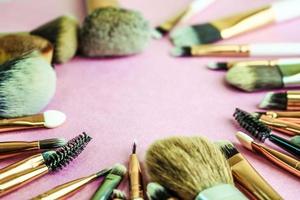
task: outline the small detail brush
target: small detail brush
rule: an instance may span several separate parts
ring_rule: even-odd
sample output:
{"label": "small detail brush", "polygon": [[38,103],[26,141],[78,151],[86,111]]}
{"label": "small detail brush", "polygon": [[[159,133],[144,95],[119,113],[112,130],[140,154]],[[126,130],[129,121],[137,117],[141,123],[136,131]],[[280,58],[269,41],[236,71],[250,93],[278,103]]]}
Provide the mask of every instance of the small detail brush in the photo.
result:
{"label": "small detail brush", "polygon": [[55,128],[61,125],[65,122],[66,118],[65,114],[59,111],[55,110],[49,110],[42,113],[41,113],[29,116],[16,118],[0,119],[0,132],[14,131],[27,129],[42,128]]}
{"label": "small detail brush", "polygon": [[111,169],[104,169],[94,174],[84,177],[65,183],[56,187],[52,189],[33,198],[31,199],[34,200],[44,200],[59,199],[63,199],[68,198],[77,192],[85,186],[91,182],[97,179],[106,175],[110,172]]}
{"label": "small detail brush", "polygon": [[282,57],[287,56],[300,56],[300,43],[265,43],[263,44],[253,44],[249,45],[245,44],[236,44],[214,45],[200,45],[192,46],[174,47],[171,51],[171,55],[175,57],[205,57],[210,56],[219,57],[217,56],[226,57],[232,56],[235,57],[251,57],[280,56]]}
{"label": "small detail brush", "polygon": [[177,46],[186,46],[198,44],[203,44],[212,43],[221,40],[230,38],[240,34],[245,33],[258,28],[263,27],[267,25],[294,19],[300,16],[300,1],[294,1],[290,0],[288,1],[281,1],[273,3],[273,4],[243,12],[230,16],[218,19],[211,22],[206,23],[202,24],[198,24],[191,26],[179,28],[173,32],[172,31],[171,38],[172,42]]}
{"label": "small detail brush", "polygon": [[52,66],[43,58],[39,52],[34,51],[11,60],[1,65],[0,66],[0,118],[10,118],[31,115],[38,113],[48,104],[54,95],[56,88],[56,74]]}
{"label": "small detail brush", "polygon": [[179,200],[175,197],[174,196],[176,195],[171,195],[171,192],[170,192],[165,188],[159,184],[154,182],[149,182],[147,186],[147,193],[149,200]]}
{"label": "small detail brush", "polygon": [[272,59],[266,60],[268,59],[262,60],[243,60],[224,62],[211,62],[207,64],[207,67],[212,70],[227,70],[233,67],[238,66],[269,66],[273,67],[278,66],[282,66],[294,64],[295,65],[300,65],[300,59],[294,58],[288,58],[286,59]]}
{"label": "small detail brush", "polygon": [[73,16],[61,16],[31,31],[30,34],[40,36],[49,40],[54,46],[54,56],[53,61],[56,63],[62,63],[66,62],[72,58],[73,58],[77,50],[78,42],[78,31],[79,27],[78,22]]}
{"label": "small detail brush", "polygon": [[233,185],[233,179],[230,167],[226,159],[218,147],[214,144],[206,139],[199,137],[174,137],[156,141],[151,145],[146,154],[146,167],[151,181],[154,181],[166,187],[177,194],[181,199],[209,200],[244,200],[248,199]]}
{"label": "small detail brush", "polygon": [[56,150],[46,152],[18,162],[0,170],[0,182],[0,186],[1,190],[0,193],[0,197],[17,189],[23,186],[28,183],[33,181],[42,176],[50,172],[55,172],[60,170],[67,165],[80,154],[91,139],[87,134],[84,133],[76,137],[71,140],[65,145]]}
{"label": "small detail brush", "polygon": [[217,143],[227,159],[231,169],[235,182],[241,187],[243,191],[248,191],[244,194],[248,194],[251,199],[264,200],[284,200],[263,178],[251,165],[246,159],[236,148],[230,141],[218,141]]}
{"label": "small detail brush", "polygon": [[259,108],[264,109],[285,110],[296,111],[300,111],[300,91],[286,91],[282,92],[270,92],[266,94],[266,95],[262,101],[259,106]]}
{"label": "small detail brush", "polygon": [[152,35],[154,39],[159,39],[168,34],[176,25],[186,22],[187,20],[200,12],[205,9],[215,1],[216,0],[193,0],[188,6],[179,12],[174,16],[173,16],[155,28]]}
{"label": "small detail brush", "polygon": [[111,197],[112,200],[126,200],[127,198],[126,199],[126,195],[123,191],[116,189],[114,189]]}
{"label": "small detail brush", "polygon": [[7,34],[9,35],[0,36],[0,64],[2,64],[10,60],[21,56],[26,53],[31,51],[36,50],[40,51],[42,56],[47,60],[47,62],[51,63],[52,58],[53,54],[53,47],[51,43],[47,40],[42,38],[43,37],[29,35],[27,34]]}
{"label": "small detail brush", "polygon": [[109,200],[112,194],[114,189],[118,187],[118,186],[121,182],[123,178],[127,172],[127,170],[125,166],[120,164],[115,164],[117,165],[114,165],[109,173],[105,178],[98,189],[94,194],[91,200]]}
{"label": "small detail brush", "polygon": [[299,82],[300,80],[300,65],[287,65],[283,67],[281,66],[276,66],[272,67],[268,66],[237,66],[232,68],[227,72],[226,77],[226,82],[232,86],[236,88],[247,92],[251,92],[261,90],[267,90],[284,88],[300,86]]}
{"label": "small detail brush", "polygon": [[278,136],[271,133],[271,129],[261,122],[256,118],[247,112],[240,109],[236,108],[235,112],[233,115],[235,119],[241,127],[248,131],[248,132],[260,141],[263,142],[267,139],[271,142],[275,144],[288,152],[299,158],[300,156],[300,148],[289,141],[283,138]]}
{"label": "small detail brush", "polygon": [[9,158],[22,155],[28,153],[34,153],[40,150],[53,149],[60,147],[66,144],[66,143],[65,139],[53,138],[55,139],[48,139],[36,141],[10,141],[0,142],[0,160]]}
{"label": "small detail brush", "polygon": [[263,156],[264,157],[268,160],[272,162],[276,165],[291,173],[296,176],[300,177],[300,162],[296,159],[280,152],[271,148],[265,146],[261,144],[257,143],[250,137],[244,133],[242,132],[237,132],[236,135],[237,138],[244,147],[251,151]]}

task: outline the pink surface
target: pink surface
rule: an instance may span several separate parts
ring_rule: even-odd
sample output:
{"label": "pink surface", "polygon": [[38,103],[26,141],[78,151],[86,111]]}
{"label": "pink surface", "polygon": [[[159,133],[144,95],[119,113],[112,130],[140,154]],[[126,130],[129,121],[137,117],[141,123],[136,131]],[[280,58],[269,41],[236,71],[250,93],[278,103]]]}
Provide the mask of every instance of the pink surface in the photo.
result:
{"label": "pink surface", "polygon": [[[149,47],[143,54],[127,58],[109,60],[76,58],[70,62],[56,67],[58,79],[56,96],[47,108],[64,111],[67,116],[67,121],[62,127],[51,130],[39,130],[20,133],[7,133],[0,136],[0,141],[11,140],[32,140],[53,137],[65,137],[69,139],[85,130],[94,138],[86,149],[70,166],[56,174],[48,175],[30,184],[3,198],[7,200],[27,199],[37,195],[57,185],[94,172],[118,162],[126,164],[133,140],[137,139],[139,155],[142,161],[146,148],[155,140],[166,136],[177,135],[203,135],[213,140],[226,139],[237,142],[234,135],[237,129],[234,125],[231,117],[235,107],[239,107],[249,110],[255,110],[257,104],[262,98],[264,93],[247,94],[231,89],[224,84],[224,73],[206,70],[205,64],[210,60],[205,58],[181,59],[176,59],[169,56],[170,43],[166,40],[153,41]],[[81,19],[84,15],[83,1],[65,0],[15,0],[0,4],[0,32],[28,30],[37,26],[57,16],[67,13],[73,13]],[[276,167],[259,157],[238,146],[261,175],[286,199],[295,200],[300,192],[298,179]],[[232,39],[226,43],[235,42],[245,43],[256,42],[299,42],[300,20],[295,20],[284,24],[270,27]],[[171,0],[124,0],[120,2],[127,7],[141,10],[154,26],[186,4],[188,0],[175,1]],[[216,0],[219,2],[213,5],[206,11],[194,18],[194,22],[202,22],[237,11],[259,6],[273,1],[267,0]],[[99,180],[87,186],[70,199],[89,199],[98,186]],[[0,167],[6,166],[10,162],[0,162]]]}

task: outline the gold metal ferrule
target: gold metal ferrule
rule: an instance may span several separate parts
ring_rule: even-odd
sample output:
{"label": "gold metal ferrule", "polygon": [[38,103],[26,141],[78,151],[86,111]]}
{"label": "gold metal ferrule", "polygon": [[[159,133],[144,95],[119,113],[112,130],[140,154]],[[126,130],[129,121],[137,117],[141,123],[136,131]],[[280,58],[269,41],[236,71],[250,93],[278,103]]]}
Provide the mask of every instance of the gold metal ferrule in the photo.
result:
{"label": "gold metal ferrule", "polygon": [[211,22],[211,24],[218,28],[223,39],[226,39],[240,34],[245,32],[250,31],[269,24],[273,23],[275,20],[275,16],[273,11],[270,6],[260,8],[256,9],[246,12],[244,12],[231,16],[227,17]]}
{"label": "gold metal ferrule", "polygon": [[96,9],[98,8],[113,7],[119,7],[119,3],[118,0],[86,0],[86,5],[87,13],[90,14]]}
{"label": "gold metal ferrule", "polygon": [[246,67],[247,66],[277,66],[278,64],[278,60],[243,60],[245,61],[240,61],[228,62],[228,64],[227,68],[229,69],[233,67],[240,66]]}
{"label": "gold metal ferrule", "polygon": [[3,132],[13,131],[20,130],[45,127],[44,126],[44,117],[43,113],[42,113],[34,115],[25,117],[24,117],[8,119],[1,119],[0,122],[0,133]]}
{"label": "gold metal ferrule", "polygon": [[287,100],[288,98],[287,106],[287,110],[300,110],[300,91],[288,91],[287,94]]}
{"label": "gold metal ferrule", "polygon": [[143,182],[141,170],[139,162],[136,154],[132,154],[130,157],[129,168],[129,175],[130,193],[130,198],[131,200],[135,200],[140,199],[138,200],[144,199]]}
{"label": "gold metal ferrule", "polygon": [[244,57],[248,57],[250,53],[250,49],[248,45],[198,45],[196,46],[192,46],[191,49],[191,54],[194,56],[222,56],[226,57],[227,56]]}
{"label": "gold metal ferrule", "polygon": [[14,142],[0,142],[0,160],[8,158],[13,157],[31,152],[36,152],[40,149],[38,141],[28,142],[16,141],[12,141]]}

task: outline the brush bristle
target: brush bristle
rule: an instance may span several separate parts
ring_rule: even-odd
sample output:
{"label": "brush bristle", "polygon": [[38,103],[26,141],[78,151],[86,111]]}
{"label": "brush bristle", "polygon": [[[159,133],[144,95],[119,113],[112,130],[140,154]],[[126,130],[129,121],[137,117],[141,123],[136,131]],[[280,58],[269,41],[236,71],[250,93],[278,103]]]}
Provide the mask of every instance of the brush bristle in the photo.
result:
{"label": "brush bristle", "polygon": [[212,70],[227,70],[228,68],[228,64],[225,62],[211,62],[207,64],[207,68],[211,69]]}
{"label": "brush bristle", "polygon": [[270,137],[271,131],[266,125],[259,121],[259,120],[249,113],[238,108],[237,107],[233,115],[238,124],[247,131],[253,136],[262,142],[264,142],[266,138]]}
{"label": "brush bristle", "polygon": [[176,57],[180,57],[191,56],[191,47],[175,47],[170,51],[172,52],[170,52],[172,56]]}
{"label": "brush bristle", "polygon": [[239,131],[239,132],[236,133],[236,137],[242,145],[246,148],[251,151],[253,150],[252,146],[252,142],[254,141],[251,137],[244,133]]}
{"label": "brush bristle", "polygon": [[240,152],[236,149],[236,148],[231,142],[226,140],[224,140],[220,141],[216,142],[216,143],[220,148],[223,153],[227,159],[228,159],[234,156]]}
{"label": "brush bristle", "polygon": [[44,117],[44,126],[48,128],[55,128],[61,125],[65,122],[66,118],[66,115],[63,113],[59,111],[55,110],[48,110],[43,113]]}
{"label": "brush bristle", "polygon": [[262,101],[259,106],[259,108],[264,109],[269,109],[282,110],[286,110],[287,106],[288,98],[287,99],[287,94],[286,92],[278,93],[272,92],[268,92],[270,93],[267,93]]}
{"label": "brush bristle", "polygon": [[110,172],[112,174],[123,177],[127,172],[127,170],[125,166],[121,164],[117,164],[113,166]]}
{"label": "brush bristle", "polygon": [[207,24],[194,25],[192,26],[184,27],[176,29],[172,32],[171,33],[171,39],[174,45],[177,46],[189,46],[201,44],[207,44],[212,43],[218,41],[222,39],[220,32],[216,27],[211,24],[207,23]]}
{"label": "brush bristle", "polygon": [[111,198],[113,200],[117,199],[120,200],[126,200],[127,199],[126,196],[125,192],[122,191],[117,189],[114,189],[112,193]]}
{"label": "brush bristle", "polygon": [[0,117],[6,118],[17,117],[27,115],[32,115],[40,112],[47,105],[54,95],[56,88],[56,75],[51,65],[43,58],[39,52],[34,51],[17,58],[9,61],[0,66]]}
{"label": "brush bristle", "polygon": [[24,54],[34,50],[38,50],[39,51],[44,55],[47,60],[52,59],[52,54],[53,48],[50,42],[49,41],[38,36],[34,36],[26,34],[8,34],[10,35],[5,35],[0,37],[0,64],[2,64],[8,61],[9,60],[14,59],[23,55]]}
{"label": "brush bristle", "polygon": [[250,92],[259,90],[263,90],[281,88],[283,87],[282,76],[280,71],[277,67],[263,66],[236,66],[228,70],[226,77],[226,81],[232,86],[244,91]]}
{"label": "brush bristle", "polygon": [[58,171],[65,167],[81,153],[92,138],[85,133],[82,134],[76,137],[71,140],[65,145],[54,151],[56,152],[45,159],[45,163],[49,169],[49,170],[54,171]]}
{"label": "brush bristle", "polygon": [[156,27],[152,32],[151,34],[152,38],[156,39],[160,39],[164,36],[167,35],[168,31],[167,31],[164,29],[160,27]]}
{"label": "brush bristle", "polygon": [[91,57],[100,57],[123,56],[136,54],[142,52],[147,46],[151,37],[151,30],[149,23],[140,13],[135,11],[110,7],[112,8],[102,8],[94,10],[90,15],[86,17],[80,30],[80,51],[84,56]]}
{"label": "brush bristle", "polygon": [[47,39],[53,44],[55,49],[54,54],[54,62],[57,63],[62,63],[66,62],[72,58],[75,54],[77,50],[78,42],[78,22],[74,17],[68,16],[61,16],[31,31],[31,34],[36,35],[38,35]]}
{"label": "brush bristle", "polygon": [[157,182],[175,192],[180,197],[184,199],[194,199],[198,193],[206,189],[222,183],[227,184],[233,184],[233,180],[229,166],[225,157],[216,145],[201,137],[174,137],[157,141],[151,145],[146,154],[146,164],[148,172],[152,181]]}
{"label": "brush bristle", "polygon": [[296,136],[292,137],[290,141],[292,141],[290,142],[300,147],[300,136]]}
{"label": "brush bristle", "polygon": [[168,192],[168,190],[161,185],[157,183],[151,182],[152,183],[148,183],[147,188],[147,194],[149,199],[152,200],[167,200],[173,196]]}
{"label": "brush bristle", "polygon": [[52,149],[60,147],[66,144],[66,140],[62,138],[56,138],[52,139],[47,139],[39,141],[40,150],[41,149]]}

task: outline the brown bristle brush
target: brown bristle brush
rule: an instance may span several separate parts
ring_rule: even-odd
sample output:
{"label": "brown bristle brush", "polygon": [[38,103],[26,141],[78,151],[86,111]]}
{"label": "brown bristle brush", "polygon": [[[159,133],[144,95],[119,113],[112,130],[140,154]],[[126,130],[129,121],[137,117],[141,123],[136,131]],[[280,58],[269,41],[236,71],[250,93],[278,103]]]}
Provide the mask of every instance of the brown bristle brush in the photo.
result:
{"label": "brown bristle brush", "polygon": [[226,159],[218,147],[218,146],[204,138],[200,137],[173,137],[157,141],[151,145],[146,154],[146,167],[151,180],[160,184],[175,192],[180,198],[191,200],[244,200],[248,199],[233,185],[233,179],[230,167]]}

